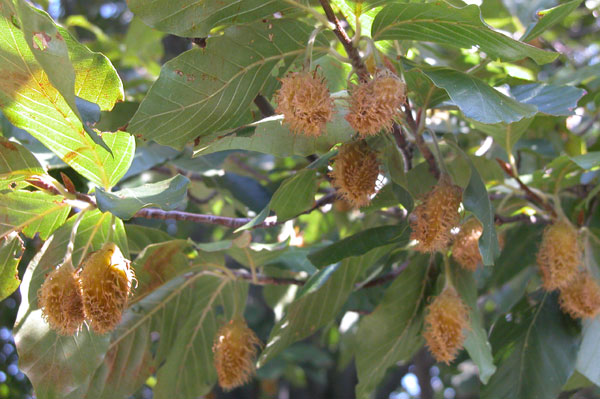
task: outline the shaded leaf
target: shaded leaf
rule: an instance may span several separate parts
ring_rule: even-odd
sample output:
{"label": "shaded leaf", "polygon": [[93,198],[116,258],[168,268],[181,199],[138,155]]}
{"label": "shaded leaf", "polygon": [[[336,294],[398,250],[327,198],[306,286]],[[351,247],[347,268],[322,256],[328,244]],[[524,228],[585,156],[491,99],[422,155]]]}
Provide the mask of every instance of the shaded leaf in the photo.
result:
{"label": "shaded leaf", "polygon": [[570,159],[583,169],[587,170],[591,169],[600,165],[600,151],[594,151],[596,152],[591,152],[581,155],[570,157]]}
{"label": "shaded leaf", "polygon": [[17,268],[24,251],[23,243],[17,233],[12,233],[0,241],[0,302],[10,295],[19,287],[20,281]]}
{"label": "shaded leaf", "polygon": [[149,245],[171,240],[172,240],[172,236],[161,230],[154,228],[132,224],[126,224],[125,229],[127,236],[129,249],[132,254],[138,254]]}
{"label": "shaded leaf", "polygon": [[458,292],[469,309],[469,316],[470,328],[467,333],[464,346],[470,357],[477,366],[479,370],[479,377],[483,385],[487,383],[496,370],[493,360],[491,344],[488,341],[487,333],[484,327],[482,315],[478,307],[477,285],[472,272],[464,269],[454,264],[452,280]]}
{"label": "shaded leaf", "polygon": [[209,154],[214,152],[239,149],[261,152],[283,157],[294,155],[304,156],[319,153],[326,153],[334,144],[347,142],[351,140],[353,132],[341,111],[335,114],[332,122],[328,123],[325,133],[317,138],[292,133],[287,126],[282,124],[282,116],[276,116],[263,119],[248,126],[248,130],[237,130],[226,133],[214,133],[204,136],[194,148],[194,155]]}
{"label": "shaded leaf", "polygon": [[96,188],[95,194],[98,207],[102,212],[110,212],[121,219],[125,220],[129,219],[139,210],[146,207],[158,207],[164,210],[172,210],[182,204],[186,197],[187,187],[191,181],[182,175],[178,175],[170,179],[155,183],[150,183],[134,188],[127,188],[113,193],[107,192],[100,188]]}
{"label": "shaded leaf", "polygon": [[308,257],[311,262],[317,267],[321,267],[335,263],[348,257],[362,255],[375,248],[394,243],[399,246],[406,245],[409,241],[409,237],[410,233],[406,222],[401,222],[396,225],[381,226],[367,229],[338,241],[330,245],[311,253]]}
{"label": "shaded leaf", "polygon": [[583,339],[578,354],[576,364],[576,370],[596,385],[600,385],[600,365],[598,361],[600,354],[600,318],[584,321],[583,335],[582,333]]}
{"label": "shaded leaf", "polygon": [[506,61],[513,61],[528,57],[532,58],[537,64],[544,64],[552,61],[559,55],[514,40],[507,36],[495,31],[482,21],[479,7],[471,5],[461,8],[455,7],[445,2],[440,1],[432,3],[414,3],[390,4],[378,13],[373,23],[371,33],[374,40],[413,40],[431,42],[468,49],[474,46],[493,57],[497,57]]}
{"label": "shaded leaf", "polygon": [[560,312],[555,295],[546,294],[539,304],[531,307],[524,301],[512,312],[510,318],[500,318],[493,329],[490,341],[494,350],[494,359],[499,368],[481,392],[481,399],[511,399],[556,398],[574,370],[578,344],[578,335],[571,321]]}
{"label": "shaded leaf", "polygon": [[534,105],[521,103],[493,88],[483,81],[477,78],[455,70],[443,67],[420,67],[419,69],[438,87],[445,89],[453,102],[463,113],[467,117],[486,124],[494,124],[502,122],[509,123],[516,122],[536,114],[538,108]]}
{"label": "shaded leaf", "polygon": [[[159,78],[152,86],[129,125],[130,131],[135,134],[178,149],[198,137],[247,123],[246,110],[271,76],[273,69],[281,62],[293,60],[304,55],[306,42],[313,28],[301,22],[284,19],[276,19],[265,23],[234,26],[227,29],[223,35],[209,38],[205,49],[196,48],[182,54],[164,65]],[[316,40],[315,51],[319,53],[330,46],[321,34]]]}
{"label": "shaded leaf", "polygon": [[0,191],[9,188],[13,189],[18,188],[23,184],[17,184],[34,175],[40,175],[45,173],[37,159],[30,151],[20,144],[9,140],[0,136]]}
{"label": "shaded leaf", "polygon": [[359,383],[356,388],[356,395],[358,399],[366,399],[373,392],[385,375],[387,369],[402,361],[407,361],[423,345],[423,339],[420,333],[423,322],[423,315],[421,309],[425,300],[426,275],[427,271],[427,258],[418,256],[413,259],[408,267],[387,289],[382,300],[374,311],[360,321],[357,337],[356,362]]}
{"label": "shaded leaf", "polygon": [[185,37],[207,37],[213,27],[256,21],[265,17],[271,17],[274,13],[281,12],[284,16],[295,8],[287,2],[279,0],[245,0],[242,6],[237,0],[227,0],[215,2],[207,2],[200,0],[186,0],[176,3],[166,0],[159,0],[149,3],[143,0],[129,0],[128,5],[132,12],[148,25],[162,31]]}
{"label": "shaded leaf", "polygon": [[572,0],[546,10],[539,11],[537,15],[539,19],[538,23],[531,24],[521,38],[520,41],[524,42],[528,42],[539,36],[545,31],[558,23],[576,9],[583,0]]}
{"label": "shaded leaf", "polygon": [[317,191],[317,181],[316,170],[312,169],[304,169],[284,181],[273,195],[270,202],[270,207],[277,215],[279,221],[284,221],[292,218],[311,207],[314,202],[314,197]]}
{"label": "shaded leaf", "polygon": [[392,249],[394,245],[388,245],[370,251],[362,256],[347,258],[338,265],[325,282],[312,292],[306,292],[288,306],[285,316],[273,327],[266,345],[258,361],[259,366],[263,365],[291,344],[312,334],[332,319],[346,301],[359,277],[380,258],[386,254]]}
{"label": "shaded leaf", "polygon": [[495,141],[503,147],[506,151],[511,151],[516,143],[523,135],[527,131],[533,120],[533,118],[524,118],[517,122],[511,123],[486,124],[473,120],[470,121],[476,129],[481,131],[493,137]]}
{"label": "shaded leaf", "polygon": [[539,112],[556,116],[569,115],[573,114],[579,100],[586,94],[585,90],[572,86],[562,86],[541,84],[534,83],[532,84],[513,86],[509,89],[512,96],[521,103],[535,105]]}

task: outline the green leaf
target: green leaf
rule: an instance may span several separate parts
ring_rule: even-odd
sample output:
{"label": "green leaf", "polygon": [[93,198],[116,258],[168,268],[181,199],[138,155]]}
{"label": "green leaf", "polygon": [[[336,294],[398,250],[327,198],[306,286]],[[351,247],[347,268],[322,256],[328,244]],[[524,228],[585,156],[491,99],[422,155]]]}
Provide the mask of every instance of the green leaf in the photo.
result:
{"label": "green leaf", "polygon": [[241,248],[233,246],[227,249],[227,253],[239,263],[248,267],[253,264],[256,267],[269,266],[273,266],[279,269],[287,270],[295,272],[305,272],[312,276],[317,270],[308,259],[307,256],[310,250],[309,248],[301,247],[287,246],[283,248],[254,250],[251,245],[250,249],[246,248]]}
{"label": "green leaf", "polygon": [[597,362],[600,355],[600,318],[594,318],[596,319],[584,321],[583,338],[578,354],[576,364],[576,370],[596,385],[600,385],[600,364]]}
{"label": "green leaf", "polygon": [[67,203],[63,202],[64,198],[58,195],[52,195],[38,191],[33,192],[29,191],[13,191],[15,192],[0,193],[0,218],[4,221],[0,225],[0,238],[4,237],[13,232],[21,232],[29,237],[33,237],[34,234],[39,233],[41,239],[45,240],[51,233],[63,224],[66,219],[71,208]]}
{"label": "green leaf", "polygon": [[[12,3],[4,0],[4,6],[0,11],[0,34],[11,39],[0,42],[0,55],[3,59],[4,70],[0,78],[0,106],[4,114],[11,123],[20,128],[26,130],[78,172],[96,184],[108,189],[116,183],[128,167],[134,148],[134,138],[123,132],[102,134],[102,139],[113,152],[114,157],[105,149],[95,143],[86,133],[86,128],[58,89],[53,86],[47,73],[32,52],[22,30],[18,27]],[[61,39],[53,36],[49,42],[52,46],[64,40],[75,72],[74,94],[85,100],[97,103],[101,109],[110,109],[116,101],[123,98],[121,82],[109,61],[102,55],[90,52],[87,48],[74,40],[66,31],[58,28]],[[46,32],[40,32],[41,37],[47,42]]]}
{"label": "green leaf", "polygon": [[[19,355],[19,367],[31,380],[37,397],[41,399],[62,399],[89,383],[94,371],[103,361],[109,342],[110,335],[97,336],[84,324],[81,331],[73,337],[60,336],[51,330],[43,318],[37,303],[37,293],[47,274],[63,261],[75,218],[74,216],[47,240],[28,266],[20,290],[22,298],[14,331],[15,340]],[[74,246],[73,261],[76,266],[85,254],[100,248],[107,238],[111,223],[110,216],[96,210],[85,213],[78,229]],[[126,255],[127,249],[123,234],[122,225],[118,225],[114,238]]]}
{"label": "green leaf", "polygon": [[[265,23],[234,26],[227,29],[224,34],[207,39],[206,49],[195,48],[182,54],[164,65],[159,78],[150,89],[128,127],[132,133],[181,150],[185,144],[205,135],[237,126],[247,122],[249,113],[244,112],[271,77],[274,68],[280,63],[304,57],[305,45],[313,28],[299,21],[284,19],[276,19]],[[318,35],[315,45],[315,53],[324,52],[330,46],[322,35]]]}
{"label": "green leaf", "polygon": [[[196,290],[197,300],[204,306],[195,306],[186,317],[187,321],[182,326],[169,351],[166,363],[159,370],[157,376],[158,382],[153,391],[155,399],[171,399],[174,391],[183,397],[191,398],[208,393],[217,380],[216,370],[214,369],[212,348],[218,328],[244,309],[248,288],[248,284],[242,281],[232,281],[225,279],[219,279],[212,276],[204,276],[205,287],[199,286]],[[215,308],[222,307],[224,314],[219,314]]]}
{"label": "green leaf", "polygon": [[590,152],[586,154],[570,157],[570,159],[583,169],[587,170],[591,169],[600,165],[600,150],[595,152]]}
{"label": "green leaf", "polygon": [[[143,0],[129,0],[128,5],[132,12],[150,26],[165,32],[184,37],[207,37],[212,28],[216,27],[255,21],[271,16],[278,12],[287,15],[296,8],[287,2],[279,0],[246,0],[242,3],[235,0],[229,0],[209,2],[198,0],[184,0],[176,3],[166,0],[159,0],[149,3]],[[272,20],[265,20],[262,24],[267,25]]]}
{"label": "green leaf", "polygon": [[516,143],[528,129],[534,118],[522,118],[520,121],[508,124],[506,123],[486,124],[473,120],[470,121],[476,129],[481,131],[493,137],[495,141],[503,147],[506,151],[511,151]]}
{"label": "green leaf", "polygon": [[446,90],[454,103],[463,113],[467,117],[486,124],[509,123],[517,122],[524,118],[531,117],[536,114],[538,108],[534,105],[521,103],[493,88],[483,81],[470,75],[451,69],[443,67],[418,67],[426,76],[430,78],[435,85]]}
{"label": "green leaf", "polygon": [[[83,127],[94,142],[110,153],[111,149],[107,145],[92,129],[88,127],[88,122],[96,123],[99,118],[100,110],[99,105],[76,96],[76,70],[74,69],[75,57],[81,54],[87,55],[90,61],[94,58],[89,50],[75,41],[67,31],[56,26],[48,14],[30,5],[26,1],[18,0],[16,2],[23,33],[30,50],[47,75],[50,82],[60,93],[75,114],[83,123]],[[117,76],[112,82],[103,82],[102,84],[108,86],[112,83],[118,97],[115,99],[122,99],[123,95],[120,81]],[[110,62],[99,54],[95,54],[102,60],[110,66]],[[90,120],[89,115],[90,110],[96,116]],[[92,67],[100,69],[101,65],[87,65]],[[78,49],[74,53],[70,54],[74,48]],[[71,54],[73,60],[68,59]]]}
{"label": "green leaf", "polygon": [[285,316],[273,327],[265,348],[259,358],[258,365],[262,366],[288,346],[312,334],[332,319],[338,312],[354,288],[355,284],[364,271],[392,249],[394,245],[387,245],[370,251],[362,256],[347,258],[338,265],[326,281],[314,291],[307,292],[288,306]]}
{"label": "green leaf", "polygon": [[357,399],[366,399],[373,392],[385,375],[387,369],[402,361],[407,361],[422,346],[423,342],[421,331],[423,320],[421,309],[426,298],[425,291],[427,280],[427,258],[418,256],[413,259],[408,267],[394,281],[386,291],[382,300],[374,311],[360,321],[357,337],[356,362],[359,383],[356,388]]}
{"label": "green leaf", "polygon": [[17,268],[23,254],[24,248],[23,244],[17,232],[15,232],[0,240],[0,301],[3,300],[14,292],[19,286],[20,282]]}
{"label": "green leaf", "polygon": [[482,21],[479,7],[471,5],[462,8],[458,8],[444,2],[440,1],[433,3],[414,3],[390,4],[378,13],[373,23],[371,32],[374,40],[413,40],[429,42],[470,49],[473,45],[492,57],[496,57],[506,61],[514,61],[528,57],[532,58],[537,64],[543,64],[553,61],[559,54],[548,52],[512,39],[492,29]]}
{"label": "green leaf", "polygon": [[41,175],[45,173],[39,162],[32,153],[20,144],[9,140],[0,136],[0,190],[4,190],[8,188],[14,189],[19,188],[24,185],[23,181],[34,175]]}
{"label": "green leaf", "polygon": [[483,264],[487,266],[493,265],[500,252],[497,235],[494,222],[495,218],[493,206],[491,203],[485,184],[474,165],[471,162],[471,179],[463,194],[463,202],[465,209],[473,213],[483,225],[483,233],[479,240],[479,249],[481,253]]}
{"label": "green leaf", "polygon": [[131,253],[136,254],[140,253],[143,249],[152,244],[168,241],[172,240],[172,236],[161,230],[154,228],[132,224],[125,224],[125,230],[127,234],[128,244]]}
{"label": "green leaf", "polygon": [[558,116],[564,116],[573,114],[579,100],[586,94],[585,90],[572,86],[563,86],[540,84],[535,83],[525,85],[511,86],[510,91],[511,95],[518,101],[523,104],[528,104],[535,105],[538,109],[538,111],[546,114]]}
{"label": "green leaf", "polygon": [[350,141],[352,137],[353,131],[344,117],[345,111],[339,109],[331,122],[327,124],[326,132],[317,138],[293,133],[283,124],[281,115],[263,119],[247,126],[254,129],[254,133],[249,133],[247,129],[237,130],[225,133],[221,132],[208,134],[200,139],[194,150],[194,156],[221,151],[240,149],[270,154],[282,157],[294,155],[306,156],[317,153],[326,153],[333,145]]}
{"label": "green leaf", "polygon": [[269,215],[270,211],[270,208],[268,204],[258,213],[258,214],[247,223],[242,226],[238,228],[233,232],[237,233],[246,230],[252,229],[255,226],[260,224],[264,222]]}
{"label": "green leaf", "polygon": [[470,180],[463,193],[463,203],[466,210],[472,212],[482,224],[483,228],[483,233],[479,240],[479,248],[482,258],[483,264],[487,266],[493,265],[495,260],[500,255],[500,250],[495,225],[495,215],[493,206],[491,202],[484,182],[471,159],[452,141],[446,141],[453,147],[467,160],[471,170]]}
{"label": "green leaf", "polygon": [[556,398],[574,370],[579,340],[577,332],[571,320],[560,312],[555,295],[546,294],[539,304],[531,307],[524,301],[512,312],[510,318],[500,318],[494,327],[490,340],[494,351],[494,358],[499,368],[481,392],[481,399],[511,399]]}
{"label": "green leaf", "polygon": [[308,255],[309,260],[317,267],[322,267],[332,264],[349,257],[363,255],[375,248],[394,243],[399,246],[406,245],[409,241],[409,230],[406,222],[401,222],[396,225],[380,226],[364,230],[358,233],[338,241],[330,245],[320,249]]}
{"label": "green leaf", "polygon": [[309,208],[314,202],[314,197],[317,191],[317,181],[316,170],[312,169],[304,169],[284,181],[273,195],[270,202],[270,207],[277,215],[279,221],[284,221],[292,218]]}
{"label": "green leaf", "polygon": [[571,13],[580,5],[583,0],[573,0],[549,9],[537,12],[537,16],[540,18],[538,22],[530,25],[519,41],[528,42],[539,36],[545,31],[558,23]]}
{"label": "green leaf", "polygon": [[470,326],[464,344],[465,348],[473,361],[477,366],[479,370],[479,378],[483,384],[487,384],[489,380],[496,370],[496,367],[493,362],[492,349],[488,340],[486,331],[484,327],[481,313],[478,307],[477,298],[477,285],[472,272],[464,269],[462,267],[454,265],[452,280],[457,290],[465,303],[469,308],[469,316]]}
{"label": "green leaf", "polygon": [[[140,388],[149,376],[156,373],[158,379],[154,394],[158,398],[172,397],[174,385],[186,398],[205,394],[215,381],[216,375],[212,363],[212,345],[217,327],[235,312],[243,309],[246,290],[245,283],[233,281],[202,270],[191,270],[189,260],[179,251],[186,242],[179,240],[150,247],[140,255],[133,265],[142,282],[138,289],[146,294],[130,307],[123,317],[123,321],[112,334],[105,361],[94,374],[86,396],[92,399],[101,398],[128,397]],[[157,342],[151,339],[153,331],[160,338]],[[162,284],[162,279],[176,276]],[[156,273],[161,273],[160,278],[156,279]],[[192,394],[188,389],[196,391]]]}
{"label": "green leaf", "polygon": [[150,183],[134,188],[127,188],[113,193],[105,191],[98,187],[95,192],[98,208],[103,212],[110,212],[121,219],[126,220],[130,219],[136,212],[143,208],[150,207],[158,207],[164,210],[172,210],[178,207],[186,199],[187,187],[191,182],[188,178],[178,174],[178,175],[172,178],[155,183]]}

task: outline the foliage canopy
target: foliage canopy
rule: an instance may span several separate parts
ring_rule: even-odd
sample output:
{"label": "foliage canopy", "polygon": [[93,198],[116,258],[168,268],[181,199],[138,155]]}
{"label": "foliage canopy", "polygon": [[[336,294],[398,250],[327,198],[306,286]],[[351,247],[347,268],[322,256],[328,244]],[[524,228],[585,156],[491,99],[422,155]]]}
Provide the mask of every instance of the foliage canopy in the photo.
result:
{"label": "foliage canopy", "polygon": [[[268,0],[91,2],[86,16],[53,9],[52,1],[0,0],[0,299],[21,296],[13,331],[22,369],[39,399],[126,398],[151,388],[155,399],[214,397],[252,379],[252,383],[227,395],[255,392],[274,398],[285,390],[320,397],[381,398],[402,390],[405,396],[498,399],[598,397],[600,382],[600,244],[600,56],[597,0],[533,3],[516,1]],[[81,309],[73,321],[59,299],[69,290]],[[418,377],[418,390],[399,382],[407,375]],[[99,19],[90,11],[109,5],[112,14]],[[66,328],[51,329],[53,319],[62,321]],[[49,281],[60,274],[70,285]],[[101,329],[96,313],[108,318]]]}

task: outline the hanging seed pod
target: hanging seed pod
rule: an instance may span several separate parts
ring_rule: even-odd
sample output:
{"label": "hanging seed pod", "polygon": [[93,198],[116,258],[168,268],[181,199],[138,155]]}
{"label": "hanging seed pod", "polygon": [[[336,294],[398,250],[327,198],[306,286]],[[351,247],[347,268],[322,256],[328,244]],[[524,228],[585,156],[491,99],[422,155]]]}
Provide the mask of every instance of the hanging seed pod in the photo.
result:
{"label": "hanging seed pod", "polygon": [[468,309],[454,288],[448,285],[442,292],[427,308],[427,314],[425,318],[425,330],[423,334],[427,345],[430,351],[437,361],[448,364],[454,360],[459,352],[463,347],[465,336],[464,330],[469,328]]}
{"label": "hanging seed pod", "polygon": [[410,224],[412,231],[410,239],[417,241],[416,250],[422,252],[433,252],[445,249],[449,244],[451,237],[451,229],[458,225],[460,218],[458,211],[462,196],[462,189],[456,185],[452,185],[447,177],[443,177],[438,184],[428,193],[424,197],[422,203],[415,208],[412,213],[410,219]]}
{"label": "hanging seed pod", "polygon": [[580,318],[591,319],[596,317],[600,312],[600,287],[597,282],[588,271],[583,272],[579,272],[570,283],[560,289],[560,294],[559,299],[560,305],[563,310],[574,318]]}
{"label": "hanging seed pod", "polygon": [[126,306],[135,272],[130,268],[129,261],[124,258],[119,248],[113,243],[105,243],[101,249],[90,254],[84,262],[81,274],[81,284],[86,318],[90,320],[92,329],[97,333],[102,334],[112,331],[121,320],[122,313]]}
{"label": "hanging seed pod", "polygon": [[544,288],[549,291],[566,286],[576,275],[579,266],[581,262],[581,256],[582,252],[578,240],[577,230],[567,221],[557,221],[545,229],[543,234],[542,241],[537,254],[537,263],[540,268],[542,276]]}
{"label": "hanging seed pod", "polygon": [[249,382],[256,371],[254,361],[257,354],[257,347],[261,347],[261,342],[247,325],[245,321],[240,319],[233,319],[221,327],[216,334],[213,346],[214,360],[214,365],[217,372],[219,384],[223,390],[228,391]]}
{"label": "hanging seed pod", "polygon": [[288,125],[293,133],[302,133],[308,136],[318,136],[322,134],[326,126],[326,123],[332,119],[334,112],[334,104],[327,87],[322,77],[318,77],[316,73],[302,72],[293,72],[281,79],[281,87],[276,94],[277,107],[276,112],[284,115],[284,123]]}
{"label": "hanging seed pod", "polygon": [[471,271],[475,271],[477,267],[482,261],[481,255],[479,249],[478,241],[483,232],[483,228],[480,222],[476,218],[471,218],[461,226],[460,231],[455,238],[452,250],[452,256],[454,260],[464,268]]}
{"label": "hanging seed pod", "polygon": [[363,141],[341,145],[331,173],[332,183],[337,190],[341,198],[349,203],[354,207],[361,207],[370,203],[370,198],[376,191],[377,179],[379,175],[379,163],[377,159],[377,154],[367,146]]}
{"label": "hanging seed pod", "polygon": [[61,335],[74,335],[80,328],[84,320],[84,313],[82,297],[78,277],[71,263],[66,262],[51,272],[46,278],[38,292],[38,303],[44,319],[54,331]]}
{"label": "hanging seed pod", "polygon": [[390,131],[394,118],[398,113],[400,107],[405,101],[406,86],[394,73],[387,69],[383,69],[376,72],[373,80],[350,88],[349,112],[346,116],[346,119],[354,130],[355,130],[363,137],[375,135],[382,131]]}

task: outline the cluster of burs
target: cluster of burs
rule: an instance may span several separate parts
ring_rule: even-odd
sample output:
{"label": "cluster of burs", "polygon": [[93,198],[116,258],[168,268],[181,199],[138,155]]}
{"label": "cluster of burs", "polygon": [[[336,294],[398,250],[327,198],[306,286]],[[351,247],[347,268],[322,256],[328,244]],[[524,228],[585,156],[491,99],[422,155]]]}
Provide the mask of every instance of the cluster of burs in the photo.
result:
{"label": "cluster of burs", "polygon": [[[70,260],[64,262],[47,276],[38,293],[38,301],[45,320],[60,335],[72,335],[78,333],[86,318],[95,332],[101,334],[112,332],[120,321],[132,289],[135,274],[115,243],[108,242],[99,250],[88,255],[77,271]],[[340,147],[330,175],[340,197],[355,208],[367,205],[376,192],[379,169],[377,153],[368,146],[364,139],[390,129],[405,99],[405,84],[388,69],[377,70],[372,79],[350,87],[346,119],[358,135],[357,139]],[[482,260],[477,243],[484,229],[475,217],[462,221],[459,209],[462,199],[462,189],[453,184],[449,175],[442,173],[437,185],[424,195],[409,217],[414,250],[424,253],[446,252],[450,249],[454,260],[466,270],[475,271]],[[537,257],[545,290],[560,290],[560,304],[563,310],[576,318],[594,318],[600,311],[600,286],[582,264],[582,249],[576,228],[562,215],[545,229]],[[277,112],[284,115],[284,122],[294,133],[317,137],[323,133],[334,112],[334,104],[323,78],[317,72],[292,72],[281,80],[281,87],[276,94]],[[450,277],[446,275],[445,286],[427,307],[423,335],[431,352],[438,361],[451,363],[462,348],[469,325],[469,311],[454,287]],[[229,390],[248,382],[255,373],[255,359],[261,343],[240,315],[222,324],[215,335],[213,347],[215,368],[221,388]]]}
{"label": "cluster of burs", "polygon": [[[357,133],[357,140],[342,145],[334,161],[331,179],[340,197],[356,208],[367,205],[377,190],[379,164],[376,152],[369,148],[364,139],[382,132],[390,132],[393,122],[406,98],[406,85],[392,72],[385,68],[376,71],[372,80],[349,86],[348,112],[344,118]],[[474,217],[461,221],[459,210],[462,199],[462,189],[453,184],[449,175],[442,173],[437,185],[422,197],[410,216],[411,238],[416,243],[413,249],[425,253],[446,252],[450,249],[453,258],[462,268],[474,272],[482,261],[478,243],[483,231],[481,223]],[[583,252],[577,230],[564,216],[559,216],[545,229],[537,260],[542,276],[544,289],[551,291],[559,288],[561,309],[576,318],[594,318],[600,311],[600,287],[581,261]],[[276,94],[277,112],[284,115],[283,121],[295,133],[315,137],[323,133],[334,112],[333,102],[323,77],[305,71],[291,73],[281,80],[281,88]],[[446,276],[445,286],[427,307],[423,334],[430,351],[439,362],[451,363],[463,347],[469,325],[469,311],[454,287],[450,276]],[[500,247],[504,241],[500,236]]]}

